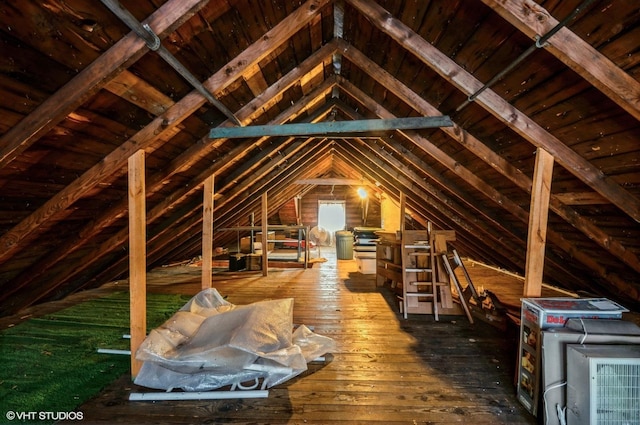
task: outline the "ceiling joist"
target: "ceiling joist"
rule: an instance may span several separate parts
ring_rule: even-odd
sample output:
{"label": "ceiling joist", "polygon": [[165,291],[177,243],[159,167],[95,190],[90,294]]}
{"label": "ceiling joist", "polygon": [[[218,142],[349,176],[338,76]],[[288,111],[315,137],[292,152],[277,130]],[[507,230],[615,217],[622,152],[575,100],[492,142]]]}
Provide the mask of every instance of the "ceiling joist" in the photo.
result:
{"label": "ceiling joist", "polygon": [[448,127],[454,125],[448,116],[438,116],[436,117],[415,117],[369,120],[345,121],[333,121],[313,123],[299,123],[276,125],[263,125],[240,127],[219,127],[211,129],[209,135],[210,139],[227,138],[239,138],[285,136],[320,136],[338,135],[342,137],[351,137],[350,134],[366,134],[403,129],[418,129]]}

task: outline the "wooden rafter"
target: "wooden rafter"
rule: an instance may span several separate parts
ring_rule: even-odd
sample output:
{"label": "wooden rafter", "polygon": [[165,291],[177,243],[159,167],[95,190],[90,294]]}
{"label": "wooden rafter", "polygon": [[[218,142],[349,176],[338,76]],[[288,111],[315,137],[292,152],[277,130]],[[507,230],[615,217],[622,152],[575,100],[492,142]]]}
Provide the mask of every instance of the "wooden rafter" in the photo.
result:
{"label": "wooden rafter", "polygon": [[[565,26],[549,39],[546,49],[633,116],[640,121],[640,82],[630,76],[597,50]],[[540,5],[531,0],[509,0],[505,1],[487,0],[481,0],[488,6],[521,31],[533,39],[536,35],[543,36],[559,23],[549,12]]]}
{"label": "wooden rafter", "polygon": [[[264,167],[260,174],[244,192],[244,200],[240,209],[237,203],[229,203],[225,205],[227,210],[218,211],[216,206],[216,214],[225,215],[221,222],[216,222],[216,227],[226,227],[238,222],[241,218],[246,217],[248,212],[260,207],[262,194],[267,191],[278,193],[284,192],[291,179],[297,178],[307,170],[311,169],[310,164],[314,163],[323,156],[325,150],[304,150],[302,146],[297,146],[293,155],[286,158],[276,158]],[[186,238],[193,234],[199,225],[198,216],[194,215],[195,220],[180,226],[175,226],[170,229],[166,228],[161,232],[153,236],[150,244],[154,245],[150,249],[150,258],[161,256],[160,252],[166,249],[166,239],[171,239],[175,237]],[[297,192],[294,188],[289,188],[289,195],[270,202],[270,211],[274,211]],[[278,164],[287,163],[286,167],[278,167]],[[310,143],[306,141],[298,144]]]}
{"label": "wooden rafter", "polygon": [[[428,221],[436,224],[438,228],[465,230],[460,234],[477,235],[484,234],[470,224],[474,221],[467,221],[459,212],[449,208],[445,202],[441,202],[422,187],[423,178],[415,175],[398,174],[398,169],[393,162],[384,163],[371,161],[366,150],[360,150],[354,145],[355,141],[348,141],[344,144],[337,145],[335,153],[361,172],[367,174],[381,182],[389,193],[403,191],[406,195],[407,207],[418,213],[413,217],[425,226]],[[488,253],[494,260],[504,264],[512,264],[517,267],[514,259]],[[477,241],[467,240],[466,245],[473,248],[473,252],[482,252],[486,251],[483,245],[478,245]],[[353,149],[348,149],[348,146],[353,146]],[[501,241],[497,246],[505,243]],[[508,249],[501,252],[510,252]],[[419,219],[425,217],[424,221]]]}
{"label": "wooden rafter", "polygon": [[[535,146],[543,148],[554,156],[557,162],[582,181],[602,195],[635,220],[640,222],[640,200],[601,172],[592,164],[543,128],[525,114],[518,110],[490,89],[487,89],[476,97],[476,102],[496,117],[507,124],[515,131]],[[473,94],[484,85],[471,74],[418,35],[376,3],[363,0],[345,0],[362,13],[375,26],[388,35],[432,69],[460,90],[467,94]]]}
{"label": "wooden rafter", "polygon": [[126,69],[105,84],[104,88],[114,94],[156,116],[160,115],[175,103],[171,98],[158,90],[150,84]]}
{"label": "wooden rafter", "polygon": [[[37,234],[44,222],[63,211],[80,198],[106,177],[122,170],[129,156],[139,149],[149,148],[152,142],[173,131],[177,125],[203,105],[205,100],[198,92],[194,90],[111,153],[106,156],[100,163],[88,170],[48,201],[44,205],[0,237],[0,263],[11,257],[20,248],[20,244],[27,236]],[[313,17],[328,0],[309,0],[306,4],[300,7],[272,29],[262,38],[246,49],[229,64],[210,77],[203,85],[214,94],[226,88],[245,71],[256,65],[282,43],[311,21]]]}
{"label": "wooden rafter", "polygon": [[[592,240],[636,271],[640,273],[640,259],[613,237],[598,227],[590,220],[583,217],[566,204],[567,196],[551,195],[550,209],[557,214]],[[351,61],[356,64],[374,79],[404,101],[420,114],[434,116],[439,113],[438,109],[430,104],[359,51],[345,42],[340,42],[338,46]],[[490,149],[479,140],[461,127],[454,123],[453,127],[442,127],[442,131],[526,192],[531,193],[533,180],[508,161]],[[601,195],[594,192],[588,198],[598,200],[601,204],[604,199]],[[345,87],[354,87],[348,82],[341,79],[341,85]]]}
{"label": "wooden rafter", "polygon": [[[517,235],[503,225],[503,220],[488,213],[479,208],[477,201],[469,196],[450,179],[438,172],[412,152],[408,151],[399,144],[396,138],[392,139],[384,137],[379,139],[383,145],[383,149],[371,150],[366,149],[367,144],[359,139],[355,139],[363,156],[375,161],[379,167],[390,168],[389,172],[396,170],[394,177],[398,179],[405,179],[405,186],[410,187],[406,180],[411,180],[413,185],[420,188],[425,200],[432,199],[443,206],[435,207],[434,202],[429,201],[431,206],[445,216],[460,217],[453,222],[460,223],[469,223],[470,228],[464,229],[471,233],[484,233],[486,238],[493,239],[489,230],[489,226],[495,227],[500,235],[509,235],[515,239],[519,239],[521,235]],[[357,96],[358,101],[371,110],[377,110],[382,107],[361,91],[350,85],[346,92],[353,96]],[[401,157],[416,170],[420,170],[439,186],[439,189],[407,168],[402,162],[396,158]],[[514,246],[505,247],[505,251],[514,251]],[[350,116],[352,113],[341,107],[344,113]],[[500,246],[502,242],[495,240],[496,246]],[[378,159],[382,159],[385,163],[380,164]],[[382,108],[383,113],[389,113]]]}
{"label": "wooden rafter", "polygon": [[602,196],[595,192],[566,192],[562,193],[557,193],[552,196],[557,199],[562,203],[566,205],[591,205],[608,204],[608,201],[603,198]]}
{"label": "wooden rafter", "polygon": [[[115,75],[127,66],[137,60],[148,51],[145,42],[132,32],[127,35],[46,100],[18,124],[5,134],[0,141],[0,168],[4,167],[56,125],[97,91]],[[206,4],[209,0],[171,0],[163,5],[145,21],[161,39],[172,32]]]}
{"label": "wooden rafter", "polygon": [[[211,167],[199,174],[190,185],[185,186],[181,192],[174,193],[167,197],[159,204],[154,206],[147,214],[149,224],[153,223],[163,215],[165,211],[174,208],[194,193],[198,191],[206,178],[215,173],[221,172],[234,165],[234,161],[218,161]],[[59,276],[58,285],[68,280],[95,264],[107,252],[113,251],[126,242],[129,233],[125,227],[99,246],[92,250],[85,261],[77,267],[67,269],[64,276]],[[216,209],[222,208],[236,198],[247,194],[247,188],[254,182],[254,178],[261,174],[252,168],[251,178],[243,179],[242,185],[231,184],[231,193],[226,193],[224,197],[219,195],[216,201]],[[26,298],[43,296],[56,288],[56,284],[46,288],[36,288],[32,291],[28,289],[23,292]],[[306,104],[309,99],[305,99],[294,105],[285,112],[282,117],[276,117],[275,121],[287,116],[295,115]],[[311,99],[322,96],[331,90],[332,83],[329,81],[308,95]],[[278,167],[279,161],[286,160],[287,156],[262,166],[262,173]],[[174,232],[178,230],[167,225],[162,226],[165,230],[154,236],[150,242],[157,239],[165,232]],[[117,264],[101,272],[105,275],[119,269]],[[295,149],[286,155],[290,155],[301,150],[306,144],[298,144]],[[241,146],[236,148],[235,153],[239,154],[247,148]],[[263,150],[263,157],[268,157],[270,150]],[[117,262],[123,267],[127,266],[122,260]],[[235,157],[233,150],[229,154],[230,159]],[[271,151],[275,151],[279,146],[271,146]],[[261,164],[257,157],[256,164]],[[195,213],[196,208],[188,213]],[[247,146],[253,144],[248,141]]]}
{"label": "wooden rafter", "polygon": [[[524,223],[529,224],[529,213],[475,175],[417,133],[408,131],[399,131],[439,162],[463,179],[481,193]],[[548,231],[549,239],[555,244],[596,274],[609,281],[621,291],[629,292],[640,296],[639,290],[620,277],[608,272],[605,267],[593,258],[579,251],[573,243],[567,240],[558,232]],[[392,117],[391,113],[378,104],[373,104],[368,107],[380,117]],[[367,99],[367,96],[356,88],[352,87],[354,91],[358,90],[361,103],[365,104],[374,102]]]}

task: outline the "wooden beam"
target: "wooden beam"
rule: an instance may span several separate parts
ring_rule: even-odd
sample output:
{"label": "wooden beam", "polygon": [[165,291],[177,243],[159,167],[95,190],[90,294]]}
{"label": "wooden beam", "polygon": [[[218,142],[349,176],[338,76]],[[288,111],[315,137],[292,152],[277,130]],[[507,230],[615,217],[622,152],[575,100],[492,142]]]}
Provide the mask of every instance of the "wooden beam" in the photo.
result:
{"label": "wooden beam", "polygon": [[[564,27],[550,38],[544,48],[555,56],[621,107],[640,121],[640,83],[568,28]],[[547,33],[559,23],[545,8],[531,0],[481,0],[489,7],[533,40],[536,35],[542,36]]]}
{"label": "wooden beam", "polygon": [[405,216],[406,212],[406,197],[404,192],[400,190],[400,197],[399,195],[400,203],[400,230],[403,231],[405,230],[406,220]]}
{"label": "wooden beam", "polygon": [[145,153],[142,149],[129,158],[128,164],[129,232],[129,281],[130,295],[131,377],[135,378],[143,364],[135,358],[135,353],[146,336],[146,218],[145,195]]}
{"label": "wooden beam", "polygon": [[[518,110],[490,89],[486,89],[474,100],[481,106],[535,146],[544,149],[554,156],[557,162],[590,187],[602,195],[635,220],[640,222],[640,199],[619,185],[611,178],[602,174],[600,170],[538,124],[525,114]],[[376,3],[365,0],[346,0],[378,28],[397,42],[404,48],[450,83],[466,94],[474,93],[483,86],[481,82],[398,19],[394,18],[390,13]]]}
{"label": "wooden beam", "polygon": [[[113,46],[84,69],[70,81],[48,98],[18,124],[5,133],[0,141],[0,168],[3,168],[89,98],[116,74],[138,59],[149,50],[144,41],[134,33],[130,32]],[[208,2],[208,0],[170,0],[157,10],[145,21],[159,37],[163,38],[187,20]]]}
{"label": "wooden beam", "polygon": [[556,193],[552,195],[565,205],[597,205],[608,204],[609,202],[599,194],[595,192],[565,192],[563,193]]}
{"label": "wooden beam", "polygon": [[[29,283],[52,265],[59,263],[67,254],[93,239],[94,235],[121,217],[126,208],[127,199],[117,203],[83,228],[74,240],[45,258],[40,260],[41,270],[25,272],[16,280],[15,291],[23,284]],[[290,87],[306,72],[310,72],[316,63],[322,63],[324,58],[329,58],[336,47],[335,43],[328,43],[288,74],[276,82],[260,95],[242,108],[236,115],[242,120],[250,121],[256,112],[268,110],[283,91]],[[191,184],[184,187],[179,191],[173,192],[147,214],[148,222],[152,222],[168,208],[183,200],[191,193],[198,189],[202,182],[210,175],[223,172],[242,161],[257,143],[252,141],[237,145],[218,161],[198,175]],[[154,193],[164,186],[163,182],[185,169],[216,149],[220,145],[216,143],[206,143],[209,138],[205,136],[199,143],[195,143],[171,162],[169,166],[147,179],[146,186],[147,194]],[[336,81],[331,78],[324,82],[301,100],[274,119],[272,123],[284,122],[287,118],[297,116],[312,99],[326,95]],[[105,251],[111,249],[118,243],[110,243],[93,257],[97,259],[103,255]],[[29,297],[34,297],[38,294],[47,295],[41,288]],[[126,233],[115,239],[126,240]],[[90,266],[88,261],[83,263],[82,267]],[[81,271],[77,268],[68,272]]]}
{"label": "wooden beam", "polygon": [[[625,247],[614,237],[606,233],[589,219],[582,216],[568,205],[597,204],[610,203],[604,197],[596,192],[590,192],[574,196],[558,194],[551,194],[550,208],[572,226],[583,232],[585,236],[596,243],[639,273],[640,271],[640,259],[630,250]],[[440,113],[438,109],[430,104],[371,60],[357,49],[343,41],[338,41],[338,46],[344,55],[382,85],[388,89],[422,115],[434,116]],[[504,158],[497,154],[468,132],[454,122],[454,127],[441,127],[442,131],[526,192],[530,194],[532,185],[531,178],[523,173]],[[349,90],[353,85],[347,81],[340,79],[340,85]]]}
{"label": "wooden beam", "polygon": [[[399,131],[403,134],[452,171],[460,176],[470,184],[525,223],[529,222],[529,214],[518,205],[488,185],[464,167],[459,167],[458,162],[451,163],[452,159],[445,154],[420,135],[410,131]],[[549,231],[549,236],[553,243],[566,252],[574,259],[590,269],[600,277],[609,281],[623,293],[630,293],[635,298],[640,295],[640,291],[627,281],[614,273],[610,273],[605,266],[595,259],[579,250],[574,243],[565,239],[563,235],[557,232]],[[341,86],[348,86],[350,91],[358,92],[358,100],[380,117],[392,117],[392,115],[378,104],[372,101],[368,101],[369,97],[354,87],[342,81]],[[498,222],[497,226],[502,227]]]}
{"label": "wooden beam", "polygon": [[[483,252],[483,258],[487,258],[486,249],[487,244],[496,248],[495,252],[490,253],[493,258],[492,263],[505,264],[505,257],[495,258],[502,253],[511,253],[517,250],[516,245],[508,241],[504,234],[500,234],[499,239],[487,230],[491,227],[478,218],[474,209],[468,209],[455,207],[456,202],[445,195],[434,193],[433,187],[426,182],[423,175],[418,176],[415,172],[411,171],[391,154],[384,155],[383,162],[371,160],[373,148],[370,143],[354,139],[345,144],[336,144],[335,156],[351,164],[356,169],[381,182],[383,187],[390,188],[389,192],[396,191],[405,193],[405,218],[411,216],[412,220],[426,227],[433,221],[440,228],[463,230],[462,234],[475,238],[483,243],[471,242],[472,247],[471,251]],[[515,262],[513,255],[509,254],[508,260]],[[348,149],[348,145],[353,145],[355,150]],[[521,261],[524,262],[524,254]]]}
{"label": "wooden beam", "polygon": [[419,129],[452,126],[452,122],[448,116],[439,116],[437,117],[413,117],[375,120],[337,121],[313,123],[300,123],[276,125],[261,125],[241,127],[217,127],[212,129],[209,134],[211,139],[224,138],[241,138],[271,136],[305,136],[338,134],[342,137],[348,137],[348,133],[363,133],[404,129]]}
{"label": "wooden beam", "polygon": [[[250,146],[254,146],[255,142],[248,142],[235,147],[225,155],[223,159],[213,164],[192,180],[192,184],[187,185],[182,190],[171,194],[147,213],[147,219],[150,224],[159,217],[168,209],[183,201],[197,191],[207,177],[236,166],[240,158],[246,155],[245,149]],[[67,268],[67,274],[59,281],[67,281],[73,276],[88,268],[106,253],[118,248],[127,241],[128,233],[126,228],[121,230],[98,247],[94,249],[86,256],[86,260],[74,268]],[[307,104],[313,103],[313,99],[323,97],[331,91],[331,87],[335,84],[335,79],[330,78],[326,80],[311,93],[277,116],[271,123],[283,122],[287,116],[296,116],[304,111]],[[217,205],[216,209],[240,195],[244,194],[245,183],[250,184],[252,180],[243,178],[241,185],[234,185],[234,191],[232,196],[227,196]],[[42,287],[27,288],[21,292],[27,294],[24,299],[28,300],[55,289],[55,286],[43,289]],[[262,158],[269,157],[269,153],[279,148],[274,145],[262,150],[260,154]],[[152,179],[153,184],[161,186],[165,177],[156,174]],[[100,226],[93,224],[87,231],[89,241],[92,230]],[[181,162],[170,168],[178,169],[186,167],[185,163]],[[102,275],[107,275],[109,270],[103,270]],[[256,178],[256,173],[250,173],[252,178]],[[273,85],[280,85],[283,81],[278,81]],[[262,99],[269,104],[271,99]],[[114,276],[121,274],[123,272],[115,272]],[[255,164],[260,164],[261,160],[256,160]],[[250,102],[247,106],[255,105]],[[122,211],[121,207],[115,211]],[[49,263],[55,264],[56,260]],[[275,165],[267,165],[272,168]],[[56,256],[52,256],[53,261]]]}
{"label": "wooden beam", "polygon": [[310,179],[300,179],[293,182],[294,184],[311,185],[362,185],[369,184],[361,180],[344,178],[312,178]]}
{"label": "wooden beam", "polygon": [[[527,223],[527,213],[519,207],[516,203],[512,201],[469,169],[462,165],[443,150],[433,144],[427,139],[417,132],[410,130],[400,130],[399,132],[418,146],[425,152],[482,193],[498,205],[503,207],[512,214]],[[383,119],[393,119],[395,116],[372,99],[361,90],[347,81],[343,81],[342,84],[346,91],[353,93],[358,100]]]}
{"label": "wooden beam", "polygon": [[552,155],[538,147],[536,156],[529,218],[527,248],[525,270],[524,297],[540,297],[542,288],[547,230],[548,213],[552,179],[554,159]]}
{"label": "wooden beam", "polygon": [[212,175],[205,180],[203,188],[203,212],[202,223],[203,227],[202,232],[202,280],[201,288],[204,290],[212,287],[212,267],[213,245],[213,210],[214,188],[214,175]]}
{"label": "wooden beam", "polygon": [[[80,176],[27,217],[0,237],[0,263],[5,261],[20,249],[22,241],[45,228],[42,224],[57,214],[59,214],[105,179],[123,168],[129,156],[139,149],[152,149],[153,142],[168,134],[172,134],[180,123],[204,104],[205,100],[195,89],[179,101],[112,152],[103,158],[100,162]],[[215,94],[226,88],[239,77],[275,50],[290,37],[311,21],[330,0],[309,0],[236,57],[227,66],[223,67],[206,81],[203,85]]]}
{"label": "wooden beam", "polygon": [[262,213],[261,211],[262,219],[262,233],[261,237],[262,251],[262,272],[263,276],[268,276],[268,218],[267,191],[264,191],[262,195]]}
{"label": "wooden beam", "polygon": [[[344,144],[340,144],[336,152],[341,153],[341,148],[353,147],[355,151],[349,153],[351,161],[359,164],[358,169],[382,182],[393,181],[386,186],[395,185],[404,196],[405,202],[404,220],[406,229],[406,218],[408,203],[412,200],[428,211],[427,218],[431,221],[438,221],[439,227],[463,230],[465,234],[475,235],[490,245],[503,252],[512,252],[516,250],[516,245],[508,243],[513,239],[521,240],[518,235],[508,228],[501,225],[498,219],[479,207],[477,200],[474,204],[468,195],[461,193],[454,183],[440,175],[433,175],[435,181],[442,186],[450,185],[450,190],[462,203],[432,185],[425,179],[423,174],[417,174],[414,169],[423,170],[426,165],[416,156],[407,154],[406,149],[400,150],[389,143],[385,144],[387,152],[374,160],[374,154],[368,150],[374,150],[371,144],[357,139],[353,139]],[[404,151],[411,166],[397,159],[399,153]],[[491,226],[498,230],[499,238],[492,233]]]}
{"label": "wooden beam", "polygon": [[299,225],[301,224],[301,211],[302,197],[300,196],[295,196],[294,199],[294,204],[296,220],[296,224]]}
{"label": "wooden beam", "polygon": [[103,88],[127,101],[147,111],[156,116],[160,115],[175,103],[171,98],[128,70],[124,70],[107,83]]}

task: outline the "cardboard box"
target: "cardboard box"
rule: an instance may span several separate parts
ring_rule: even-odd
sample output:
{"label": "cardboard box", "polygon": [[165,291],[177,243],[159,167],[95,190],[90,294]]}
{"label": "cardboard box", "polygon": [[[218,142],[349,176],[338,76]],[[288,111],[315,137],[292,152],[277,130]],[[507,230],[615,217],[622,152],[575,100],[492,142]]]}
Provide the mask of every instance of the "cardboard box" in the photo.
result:
{"label": "cardboard box", "polygon": [[[246,236],[240,239],[240,252],[245,253],[251,253],[251,236]],[[254,251],[261,248],[262,232],[256,232],[254,236]],[[270,230],[267,234],[268,240],[275,240],[275,232]],[[268,250],[273,251],[275,247],[275,242],[268,242]]]}
{"label": "cardboard box", "polygon": [[249,271],[257,271],[261,270],[262,256],[261,254],[248,254],[246,257],[246,269]]}

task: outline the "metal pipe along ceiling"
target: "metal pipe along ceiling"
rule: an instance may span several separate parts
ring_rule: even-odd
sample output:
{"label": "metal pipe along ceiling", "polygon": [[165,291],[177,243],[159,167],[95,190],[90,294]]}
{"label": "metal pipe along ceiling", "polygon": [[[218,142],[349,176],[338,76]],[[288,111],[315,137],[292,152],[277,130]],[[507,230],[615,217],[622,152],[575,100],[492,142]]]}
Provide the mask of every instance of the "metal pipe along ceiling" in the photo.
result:
{"label": "metal pipe along ceiling", "polygon": [[229,119],[237,125],[242,127],[242,124],[236,116],[223,104],[210,93],[195,76],[180,63],[161,43],[159,38],[147,24],[141,24],[127,9],[123,8],[117,0],[101,0],[103,4],[119,18],[133,31],[141,38],[145,40],[146,44],[149,49],[157,52],[163,60],[167,63],[184,78],[209,102],[218,109]]}
{"label": "metal pipe along ceiling", "polygon": [[549,39],[578,15],[581,11],[589,6],[595,0],[586,0],[570,13],[564,20],[560,22],[543,36],[542,37],[536,36],[536,42],[525,51],[501,72],[496,75],[488,82],[474,93],[469,96],[467,100],[460,105],[456,110],[457,113],[470,103],[474,101],[483,91],[490,87],[502,78],[536,50],[536,49],[545,47]]}

